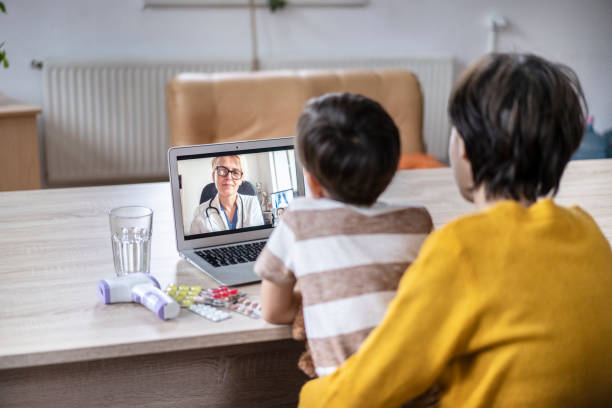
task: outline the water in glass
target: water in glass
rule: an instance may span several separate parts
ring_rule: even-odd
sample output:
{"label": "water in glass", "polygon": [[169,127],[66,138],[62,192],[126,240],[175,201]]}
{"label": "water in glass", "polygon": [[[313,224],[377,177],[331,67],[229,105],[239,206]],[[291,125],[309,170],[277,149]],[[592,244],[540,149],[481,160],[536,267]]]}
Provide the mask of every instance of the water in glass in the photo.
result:
{"label": "water in glass", "polygon": [[116,273],[121,276],[129,273],[140,272],[150,273],[150,267],[151,232],[143,228],[131,227],[129,228],[122,228],[121,231],[112,235],[113,254]]}

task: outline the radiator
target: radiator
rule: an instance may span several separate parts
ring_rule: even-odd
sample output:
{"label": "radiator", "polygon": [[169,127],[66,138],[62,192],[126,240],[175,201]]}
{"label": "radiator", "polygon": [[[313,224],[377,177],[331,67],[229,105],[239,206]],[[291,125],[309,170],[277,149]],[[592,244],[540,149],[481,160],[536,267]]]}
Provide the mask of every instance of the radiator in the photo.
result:
{"label": "radiator", "polygon": [[[250,61],[180,63],[162,62],[82,62],[49,60],[44,63],[44,98],[43,107],[44,135],[43,142],[46,184],[50,186],[92,184],[110,182],[126,182],[167,178],[167,152],[169,141],[165,102],[165,88],[168,81],[179,72],[204,72],[249,71]],[[405,68],[414,72],[419,78],[424,95],[424,136],[427,152],[446,163],[449,127],[446,111],[447,99],[452,85],[453,63],[451,57],[426,58],[283,61],[279,60],[261,61],[262,69],[389,68]]]}
{"label": "radiator", "polygon": [[249,71],[250,62],[182,63],[131,62],[98,62],[44,61],[44,89],[43,114],[45,131],[43,140],[46,182],[49,186],[164,179],[168,178],[167,155],[169,141],[165,99],[165,86],[171,78],[181,72]]}

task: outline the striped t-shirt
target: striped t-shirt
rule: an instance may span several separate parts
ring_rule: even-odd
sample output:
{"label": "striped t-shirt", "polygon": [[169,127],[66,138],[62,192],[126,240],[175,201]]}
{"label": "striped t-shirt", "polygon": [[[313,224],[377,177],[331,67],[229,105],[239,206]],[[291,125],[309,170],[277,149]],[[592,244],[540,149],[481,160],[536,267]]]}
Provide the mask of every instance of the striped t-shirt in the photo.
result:
{"label": "striped t-shirt", "polygon": [[331,373],[357,350],[359,346],[373,328],[382,320],[388,304],[394,296],[401,276],[415,258],[426,236],[432,229],[431,217],[423,206],[405,206],[377,203],[369,207],[354,206],[328,199],[299,198],[293,201],[278,227],[274,230],[255,265],[255,272],[264,279],[277,283],[297,283],[302,295],[305,328],[317,374],[323,376]]}

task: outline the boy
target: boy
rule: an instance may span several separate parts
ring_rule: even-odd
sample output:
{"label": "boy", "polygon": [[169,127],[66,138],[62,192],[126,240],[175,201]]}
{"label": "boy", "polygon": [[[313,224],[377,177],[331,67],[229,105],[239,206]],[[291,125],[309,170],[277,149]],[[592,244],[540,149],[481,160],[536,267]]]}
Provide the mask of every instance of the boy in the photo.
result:
{"label": "boy", "polygon": [[432,234],[402,280],[384,321],[367,338],[362,348],[331,376],[306,383],[300,395],[302,407],[394,407],[437,382],[441,390],[440,407],[589,407],[610,406],[612,383],[612,252],[607,240],[591,217],[579,207],[559,207],[546,195],[557,191],[564,167],[580,142],[584,129],[583,95],[575,74],[569,69],[532,55],[494,54],[482,58],[461,77],[450,98],[449,111],[453,127],[449,151],[457,185],[462,195],[481,211],[449,223]]}
{"label": "boy", "polygon": [[389,205],[376,201],[393,177],[399,161],[400,143],[398,130],[390,116],[379,104],[363,96],[345,93],[324,95],[313,99],[306,104],[297,126],[296,148],[312,197],[296,199],[291,203],[256,263],[255,272],[262,277],[261,300],[263,318],[275,324],[291,323],[302,303],[306,332],[317,375],[322,376],[330,374],[350,355],[355,352],[365,337],[380,321],[403,273],[414,259],[424,238],[432,229],[431,216],[422,206]]}

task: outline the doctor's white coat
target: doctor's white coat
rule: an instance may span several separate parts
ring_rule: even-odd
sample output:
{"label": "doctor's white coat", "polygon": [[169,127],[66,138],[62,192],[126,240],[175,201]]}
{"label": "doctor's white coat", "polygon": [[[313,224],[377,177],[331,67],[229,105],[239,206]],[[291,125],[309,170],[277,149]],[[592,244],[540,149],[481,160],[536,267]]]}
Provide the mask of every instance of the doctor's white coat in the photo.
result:
{"label": "doctor's white coat", "polygon": [[[212,201],[209,200],[204,202],[197,207],[194,214],[194,218],[191,224],[190,230],[190,234],[198,234],[211,232],[228,230],[228,226],[227,221],[220,208],[219,198],[217,193]],[[237,228],[264,225],[263,216],[259,202],[256,196],[244,195],[238,194],[237,203]]]}

